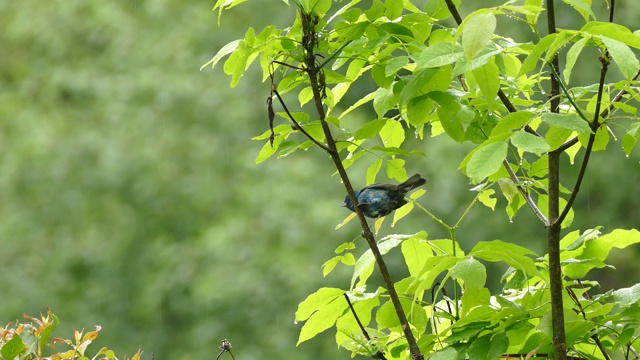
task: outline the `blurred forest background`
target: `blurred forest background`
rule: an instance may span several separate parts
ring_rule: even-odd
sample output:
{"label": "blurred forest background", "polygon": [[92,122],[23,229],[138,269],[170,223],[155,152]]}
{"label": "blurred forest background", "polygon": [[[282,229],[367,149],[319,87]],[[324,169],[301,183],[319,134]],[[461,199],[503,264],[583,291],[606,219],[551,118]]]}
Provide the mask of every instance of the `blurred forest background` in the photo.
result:
{"label": "blurred forest background", "polygon": [[[345,193],[324,153],[315,149],[255,166],[254,159],[263,144],[249,139],[267,129],[265,100],[270,90],[257,66],[232,90],[222,68],[198,70],[222,45],[243,36],[249,25],[258,30],[273,21],[282,28],[291,22],[295,10],[276,0],[253,0],[224,14],[219,28],[213,0],[181,1],[176,0],[84,1],[0,0],[0,253],[1,323],[44,312],[49,305],[63,322],[53,335],[70,338],[72,329],[103,327],[93,352],[105,344],[120,354],[132,355],[141,346],[147,359],[154,353],[156,359],[214,359],[221,339],[230,339],[238,360],[348,358],[348,354],[338,350],[330,334],[295,348],[300,325],[292,321],[298,303],[320,286],[348,287],[349,271],[343,268],[323,279],[320,266],[339,244],[359,237],[356,222],[336,231],[334,227],[349,214],[340,204]],[[606,153],[595,153],[577,204],[573,230],[603,225],[605,230],[638,226],[640,165],[638,148],[628,160],[617,143]],[[454,222],[475,195],[457,169],[464,152],[442,137],[413,143],[428,156],[407,159],[409,173],[419,172],[430,181],[421,203],[446,221]],[[510,224],[500,197],[495,213],[478,204],[457,233],[465,251],[478,241],[498,239],[526,245],[543,254],[546,232],[525,208]],[[597,274],[604,290],[636,283],[638,251],[615,253],[612,261],[619,271],[605,270]],[[432,220],[416,211],[393,228],[386,222],[382,234],[427,231],[432,239],[446,236]],[[599,69],[597,54],[585,53],[572,81],[596,83]],[[617,20],[635,31],[640,13],[640,5],[634,1],[618,2]],[[563,4],[559,4],[560,27],[576,26],[581,19]],[[523,41],[518,29],[502,22],[497,32]],[[349,169],[356,186],[364,185],[364,166]],[[498,290],[504,267],[496,266],[491,274],[493,290]],[[354,126],[375,116],[372,111],[353,114]],[[397,280],[406,273],[390,253],[390,262]],[[596,14],[606,20],[605,1],[595,0]],[[364,83],[345,103],[373,90]],[[572,188],[574,176],[565,172],[564,185]],[[358,254],[365,248],[360,240]]]}

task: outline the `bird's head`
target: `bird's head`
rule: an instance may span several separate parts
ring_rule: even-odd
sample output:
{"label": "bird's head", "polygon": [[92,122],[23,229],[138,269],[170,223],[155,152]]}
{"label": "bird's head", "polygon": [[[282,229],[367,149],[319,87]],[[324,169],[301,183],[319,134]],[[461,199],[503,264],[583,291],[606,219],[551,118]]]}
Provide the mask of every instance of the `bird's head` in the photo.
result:
{"label": "bird's head", "polygon": [[[355,212],[355,210],[353,204],[348,194],[341,205],[343,207],[345,207]],[[356,192],[355,195],[358,196],[358,192]]]}

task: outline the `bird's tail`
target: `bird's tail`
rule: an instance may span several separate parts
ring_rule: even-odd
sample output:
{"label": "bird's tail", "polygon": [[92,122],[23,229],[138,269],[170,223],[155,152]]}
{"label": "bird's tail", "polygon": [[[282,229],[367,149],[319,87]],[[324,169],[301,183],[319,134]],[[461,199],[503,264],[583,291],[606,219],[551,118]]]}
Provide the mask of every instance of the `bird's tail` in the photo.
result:
{"label": "bird's tail", "polygon": [[412,175],[409,179],[402,183],[397,186],[403,191],[408,192],[416,188],[425,184],[426,182],[427,181],[418,174]]}

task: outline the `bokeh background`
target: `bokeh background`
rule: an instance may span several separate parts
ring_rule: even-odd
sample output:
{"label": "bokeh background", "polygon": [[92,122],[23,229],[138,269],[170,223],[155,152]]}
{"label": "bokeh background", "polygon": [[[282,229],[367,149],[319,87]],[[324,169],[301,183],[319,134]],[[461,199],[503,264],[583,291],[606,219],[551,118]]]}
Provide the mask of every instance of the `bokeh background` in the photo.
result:
{"label": "bokeh background", "polygon": [[[220,68],[199,70],[225,43],[243,36],[248,25],[260,29],[273,22],[283,27],[291,22],[295,10],[276,0],[253,0],[224,14],[219,27],[212,0],[82,1],[0,0],[0,290],[0,321],[5,324],[26,314],[37,315],[50,307],[63,321],[55,336],[70,338],[73,329],[103,328],[93,351],[104,345],[129,356],[142,347],[147,360],[153,352],[156,359],[214,359],[221,339],[230,339],[237,359],[291,359],[348,358],[348,354],[338,350],[330,333],[295,348],[299,327],[292,319],[298,303],[320,286],[349,287],[349,270],[341,267],[324,279],[320,267],[338,245],[357,238],[359,231],[355,223],[333,230],[349,213],[339,205],[345,194],[326,155],[315,149],[255,165],[254,159],[263,144],[249,139],[267,129],[265,102],[270,86],[261,82],[261,71],[255,65],[234,90]],[[611,143],[608,153],[595,153],[577,204],[573,230],[603,225],[605,231],[638,226],[640,166],[638,150],[626,159],[618,142]],[[465,178],[456,169],[466,150],[442,138],[408,139],[427,156],[408,159],[407,169],[429,179],[424,205],[444,220],[453,223],[474,196]],[[476,241],[500,239],[528,246],[543,254],[546,232],[525,209],[510,223],[503,209],[505,202],[500,198],[495,213],[479,205],[461,226],[458,235],[467,252]],[[604,290],[636,283],[638,250],[612,253],[611,262],[619,269],[596,272]],[[432,239],[447,236],[430,218],[415,212],[391,229],[387,222],[381,234],[427,231]],[[597,54],[586,54],[572,82],[595,83],[599,69]],[[617,19],[635,31],[640,8],[635,2],[619,2]],[[581,18],[560,3],[558,11],[563,28],[579,23]],[[398,252],[388,255],[397,279],[405,275]],[[491,288],[497,291],[504,266],[490,267]],[[502,22],[498,32],[519,39],[518,26]],[[356,185],[363,185],[365,164],[349,169]],[[351,126],[375,116],[370,108],[354,115]],[[363,85],[344,100],[357,99],[372,90]],[[605,1],[595,1],[596,14],[606,19]],[[566,171],[563,184],[571,188],[576,169]]]}

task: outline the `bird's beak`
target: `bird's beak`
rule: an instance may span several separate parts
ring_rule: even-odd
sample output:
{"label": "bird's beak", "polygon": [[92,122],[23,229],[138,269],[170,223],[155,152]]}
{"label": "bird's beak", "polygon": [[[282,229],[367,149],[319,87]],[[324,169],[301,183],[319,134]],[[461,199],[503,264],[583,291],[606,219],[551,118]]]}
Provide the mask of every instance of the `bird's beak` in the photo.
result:
{"label": "bird's beak", "polygon": [[339,206],[344,207],[346,207],[347,203],[346,205],[346,202],[344,202]]}

